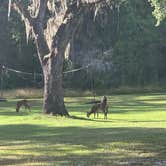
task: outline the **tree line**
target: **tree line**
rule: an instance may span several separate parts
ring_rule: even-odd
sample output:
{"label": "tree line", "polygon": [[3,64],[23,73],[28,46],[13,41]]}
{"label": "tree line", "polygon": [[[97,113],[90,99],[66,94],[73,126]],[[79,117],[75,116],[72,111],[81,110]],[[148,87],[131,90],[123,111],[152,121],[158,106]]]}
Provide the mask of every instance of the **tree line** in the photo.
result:
{"label": "tree line", "polygon": [[[108,88],[124,86],[145,86],[152,85],[165,87],[166,83],[166,64],[165,66],[166,58],[166,36],[165,21],[161,22],[159,27],[155,26],[156,22],[155,18],[151,14],[153,9],[150,5],[147,0],[128,0],[118,8],[108,9],[104,17],[106,20],[103,26],[98,23],[102,20],[101,16],[96,16],[96,19],[92,21],[87,18],[83,23],[85,28],[87,22],[94,28],[88,29],[83,28],[79,30],[79,33],[73,40],[74,49],[77,59],[81,59],[83,57],[77,57],[77,53],[82,49],[86,54],[86,48],[87,50],[92,43],[95,48],[100,47],[105,50],[110,48],[113,50],[108,57],[107,54],[103,59],[106,61],[110,61],[112,65],[111,68],[104,71],[97,71],[89,69],[89,71],[85,70],[79,72],[64,76],[64,86],[68,88],[89,89],[93,86],[96,88]],[[36,49],[32,40],[27,43],[23,24],[16,12],[12,12],[9,22],[7,19],[8,4],[5,0],[1,0],[0,5],[0,44],[0,64],[19,70],[34,73],[40,73],[42,72],[37,55]],[[38,77],[34,78],[34,75],[31,76],[21,75],[15,73],[7,72],[5,75],[5,88],[28,87],[34,86],[35,87],[42,87],[42,78]],[[67,70],[79,67],[82,64],[75,64],[71,67],[70,59],[65,60],[64,70]],[[83,40],[85,35],[86,37],[84,42]]]}

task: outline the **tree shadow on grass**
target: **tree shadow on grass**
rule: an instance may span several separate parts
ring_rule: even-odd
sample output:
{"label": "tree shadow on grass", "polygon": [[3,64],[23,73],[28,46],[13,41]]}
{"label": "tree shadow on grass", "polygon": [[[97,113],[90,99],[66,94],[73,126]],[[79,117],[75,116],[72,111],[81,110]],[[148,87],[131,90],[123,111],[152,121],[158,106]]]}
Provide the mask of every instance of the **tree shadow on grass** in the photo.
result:
{"label": "tree shadow on grass", "polygon": [[[166,137],[166,129],[162,128],[139,128],[133,127],[129,128],[125,127],[115,128],[90,128],[85,126],[83,127],[48,127],[40,125],[28,125],[24,124],[20,125],[15,125],[1,125],[0,128],[1,133],[0,138],[0,148],[4,147],[12,152],[7,159],[5,155],[1,155],[0,160],[3,163],[8,164],[24,164],[30,161],[39,162],[46,162],[50,164],[51,162],[58,163],[62,163],[64,166],[66,161],[68,163],[65,165],[79,165],[80,162],[83,162],[82,166],[93,165],[108,165],[115,162],[126,161],[132,161],[142,162],[141,166],[148,158],[140,154],[154,154],[149,159],[150,164],[152,165],[152,162],[158,160],[164,160],[166,151],[165,149],[166,145],[165,139]],[[25,151],[25,154],[16,156],[15,152],[16,151]],[[13,155],[21,159],[20,160],[9,157]],[[40,155],[33,156],[34,152]],[[79,152],[83,151],[83,153]]]}
{"label": "tree shadow on grass", "polygon": [[24,116],[29,114],[29,111],[25,110],[27,111],[22,110],[24,111],[21,110],[19,113],[14,110],[12,111],[0,111],[0,116],[14,116],[12,117],[17,116]]}
{"label": "tree shadow on grass", "polygon": [[[100,122],[109,122],[110,124],[111,120],[107,119],[104,120],[104,118],[87,118],[79,116],[70,116],[70,118],[77,120],[89,121]],[[103,114],[103,116],[104,116],[104,115]]]}

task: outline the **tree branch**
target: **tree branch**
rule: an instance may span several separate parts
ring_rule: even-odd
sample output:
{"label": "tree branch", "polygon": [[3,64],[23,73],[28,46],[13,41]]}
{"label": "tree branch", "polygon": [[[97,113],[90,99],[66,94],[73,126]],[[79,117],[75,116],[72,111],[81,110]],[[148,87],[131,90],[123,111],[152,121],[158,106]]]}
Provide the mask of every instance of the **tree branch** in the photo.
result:
{"label": "tree branch", "polygon": [[[40,0],[40,5],[38,14],[37,18],[33,17],[31,17],[30,12],[28,10],[21,1],[22,0],[13,0],[14,5],[15,9],[16,9],[23,19],[25,24],[27,39],[28,40],[30,32],[31,33],[32,33],[35,40],[38,53],[40,62],[42,63],[42,60],[45,55],[49,53],[49,50],[47,42],[44,35],[43,22],[47,5],[47,0]],[[44,13],[41,12],[45,11],[44,12]]]}
{"label": "tree branch", "polygon": [[40,20],[38,21],[43,22],[45,15],[47,7],[47,4],[48,0],[40,0],[39,12],[38,13],[37,20]]}
{"label": "tree branch", "polygon": [[106,0],[84,0],[86,1],[83,0],[82,3],[85,4],[83,3],[88,4],[96,4],[106,2]]}
{"label": "tree branch", "polygon": [[79,25],[82,20],[84,12],[86,9],[85,7],[81,6],[77,7],[77,4],[73,4],[69,6],[65,14],[62,22],[57,31],[55,36],[53,37],[52,48],[52,49],[58,44],[60,48],[65,51],[66,48],[65,47],[69,41],[72,37]]}
{"label": "tree branch", "polygon": [[33,23],[33,19],[30,15],[29,10],[28,12],[27,8],[25,8],[22,2],[20,1],[22,0],[13,0],[14,6],[15,4],[15,9],[18,10],[18,11],[23,18],[23,19],[27,19],[31,25]]}

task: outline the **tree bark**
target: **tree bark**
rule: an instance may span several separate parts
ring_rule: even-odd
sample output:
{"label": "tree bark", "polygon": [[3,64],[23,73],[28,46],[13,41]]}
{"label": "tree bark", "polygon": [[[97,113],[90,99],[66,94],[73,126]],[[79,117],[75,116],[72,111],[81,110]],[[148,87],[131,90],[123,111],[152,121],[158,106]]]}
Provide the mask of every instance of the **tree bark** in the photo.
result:
{"label": "tree bark", "polygon": [[61,39],[64,34],[64,28],[60,29],[57,33],[50,49],[49,49],[46,41],[44,35],[43,29],[40,23],[41,22],[35,22],[33,29],[35,36],[36,46],[41,65],[43,70],[44,82],[44,95],[43,108],[43,112],[46,114],[58,115],[65,116],[69,116],[69,115],[65,107],[64,100],[64,91],[62,86],[63,72],[64,52],[65,48],[67,44],[66,39]]}
{"label": "tree bark", "polygon": [[69,115],[65,107],[64,100],[64,92],[62,86],[62,80],[63,62],[63,56],[60,52],[56,52],[56,54],[47,61],[47,64],[43,67],[44,79],[44,102],[43,106],[44,110],[44,113],[48,114],[59,115],[64,116],[62,115],[68,116],[70,116]]}

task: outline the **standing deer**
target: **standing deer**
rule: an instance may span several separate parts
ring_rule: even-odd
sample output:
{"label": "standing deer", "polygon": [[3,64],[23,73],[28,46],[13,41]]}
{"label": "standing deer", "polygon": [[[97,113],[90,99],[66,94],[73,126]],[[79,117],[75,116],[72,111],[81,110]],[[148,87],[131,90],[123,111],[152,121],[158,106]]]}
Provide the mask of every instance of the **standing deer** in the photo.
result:
{"label": "standing deer", "polygon": [[19,101],[18,101],[16,105],[16,112],[20,112],[19,111],[22,106],[26,107],[24,108],[27,109],[30,111],[30,105],[28,101],[29,100],[24,99]]}
{"label": "standing deer", "polygon": [[103,96],[101,102],[99,103],[94,104],[89,112],[87,112],[87,117],[91,117],[90,116],[93,112],[94,116],[95,119],[96,115],[97,113],[97,119],[99,115],[99,113],[100,109],[104,114],[104,119],[107,119],[108,109],[107,101],[107,97],[105,96]]}

